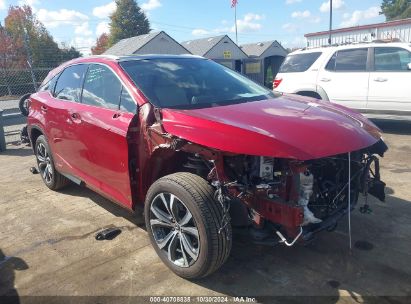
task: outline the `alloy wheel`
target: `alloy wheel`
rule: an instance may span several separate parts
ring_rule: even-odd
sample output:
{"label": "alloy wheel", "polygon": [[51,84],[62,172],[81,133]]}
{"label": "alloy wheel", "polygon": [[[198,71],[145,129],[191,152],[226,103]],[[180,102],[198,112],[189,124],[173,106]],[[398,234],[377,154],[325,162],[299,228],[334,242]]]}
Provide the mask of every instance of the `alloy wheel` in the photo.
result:
{"label": "alloy wheel", "polygon": [[189,267],[194,264],[198,258],[200,250],[200,244],[198,228],[190,211],[182,201],[174,195],[170,193],[159,193],[153,200],[150,207],[150,225],[156,244],[165,254],[170,262],[180,267]]}
{"label": "alloy wheel", "polygon": [[52,182],[53,178],[53,167],[52,165],[50,156],[44,144],[42,143],[38,143],[36,151],[37,151],[36,155],[38,163],[38,167],[41,175],[46,183],[49,184]]}

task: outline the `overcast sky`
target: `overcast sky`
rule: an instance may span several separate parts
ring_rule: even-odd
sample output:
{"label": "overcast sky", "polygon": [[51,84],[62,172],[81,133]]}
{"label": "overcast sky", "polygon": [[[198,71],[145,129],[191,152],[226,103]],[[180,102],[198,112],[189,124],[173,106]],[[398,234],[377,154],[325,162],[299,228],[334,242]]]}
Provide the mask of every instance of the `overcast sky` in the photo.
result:
{"label": "overcast sky", "polygon": [[[239,0],[237,12],[239,36],[239,44],[276,39],[287,47],[296,47],[304,45],[304,34],[308,32],[320,31],[328,29],[329,4],[328,0]],[[108,17],[115,7],[113,1],[103,0],[0,0],[0,20],[4,21],[9,5],[16,5],[26,3],[32,6],[38,17],[45,25],[57,41],[72,45],[80,49],[83,53],[87,53],[98,35],[108,30]],[[154,30],[164,30],[180,42],[186,40],[223,34],[228,34],[234,39],[234,11],[231,7],[231,0],[141,0],[137,2],[146,12]],[[381,0],[334,0],[335,15],[334,27],[341,27],[358,25],[384,21],[384,17],[379,15]]]}

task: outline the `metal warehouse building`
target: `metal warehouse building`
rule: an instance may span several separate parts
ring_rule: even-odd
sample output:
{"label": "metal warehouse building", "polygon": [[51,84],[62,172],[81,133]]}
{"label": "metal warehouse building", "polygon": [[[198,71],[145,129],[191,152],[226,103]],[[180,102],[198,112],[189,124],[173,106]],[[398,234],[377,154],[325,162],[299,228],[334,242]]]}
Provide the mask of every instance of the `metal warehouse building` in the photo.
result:
{"label": "metal warehouse building", "polygon": [[118,56],[136,54],[174,54],[172,55],[190,54],[190,52],[181,45],[170,36],[163,31],[158,32],[153,32],[149,34],[137,36],[121,40],[106,51],[104,54],[109,55],[114,55]]}
{"label": "metal warehouse building", "polygon": [[[388,22],[352,27],[338,29],[331,31],[332,44],[340,44],[356,42],[370,42],[374,40],[395,40],[399,39],[403,42],[411,42],[411,18],[398,20]],[[305,35],[308,47],[319,47],[328,45],[329,31],[322,31],[324,32],[309,33]]]}
{"label": "metal warehouse building", "polygon": [[212,37],[182,42],[182,46],[189,50],[192,54],[201,56],[207,58],[211,59],[221,64],[239,72],[242,72],[242,64],[243,60],[248,58],[247,54],[240,48],[226,35],[222,35],[220,36]]}

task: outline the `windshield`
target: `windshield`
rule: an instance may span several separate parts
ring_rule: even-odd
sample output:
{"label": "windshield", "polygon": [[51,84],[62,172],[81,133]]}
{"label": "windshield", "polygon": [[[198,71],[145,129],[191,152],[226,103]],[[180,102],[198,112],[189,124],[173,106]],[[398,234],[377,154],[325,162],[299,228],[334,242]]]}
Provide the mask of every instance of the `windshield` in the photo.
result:
{"label": "windshield", "polygon": [[123,62],[119,63],[132,79],[138,88],[142,91],[152,104],[161,108],[170,108],[185,109],[210,107],[268,99],[276,96],[274,93],[233,71],[221,65],[209,60],[196,58],[162,58],[158,59],[152,59],[136,60]]}

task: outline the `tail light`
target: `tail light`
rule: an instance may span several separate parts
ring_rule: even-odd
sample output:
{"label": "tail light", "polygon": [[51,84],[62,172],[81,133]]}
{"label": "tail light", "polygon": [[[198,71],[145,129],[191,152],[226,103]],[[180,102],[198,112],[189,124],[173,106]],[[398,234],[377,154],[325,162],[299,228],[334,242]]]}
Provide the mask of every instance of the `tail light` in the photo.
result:
{"label": "tail light", "polygon": [[280,85],[283,80],[282,78],[275,78],[273,82],[273,88],[275,89]]}

